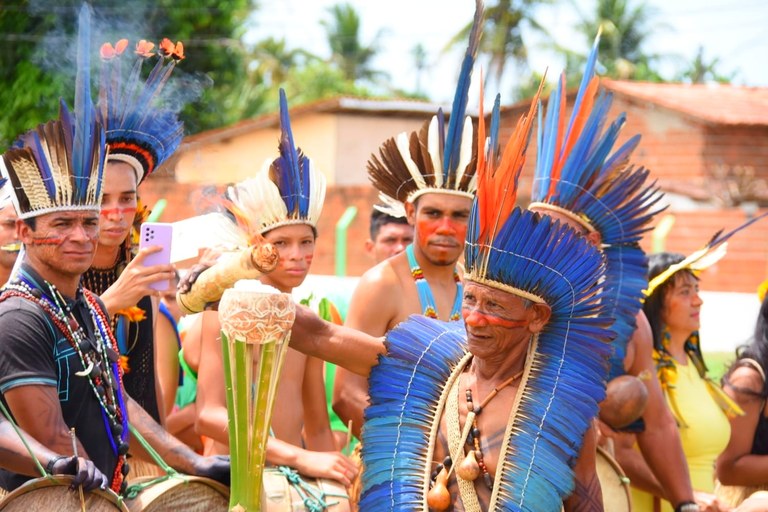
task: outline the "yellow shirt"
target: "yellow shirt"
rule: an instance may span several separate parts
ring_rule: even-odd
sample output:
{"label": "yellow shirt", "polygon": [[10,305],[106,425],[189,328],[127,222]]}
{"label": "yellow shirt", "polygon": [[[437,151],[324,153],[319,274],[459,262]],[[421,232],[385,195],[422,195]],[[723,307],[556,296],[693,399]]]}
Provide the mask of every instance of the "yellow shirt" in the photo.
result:
{"label": "yellow shirt", "polygon": [[[712,493],[714,489],[714,466],[716,458],[725,449],[730,437],[730,424],[726,416],[710,395],[705,382],[699,375],[694,365],[690,361],[686,366],[676,363],[677,375],[674,392],[680,413],[687,426],[679,428],[682,445],[687,462],[692,484],[694,490]],[[652,495],[632,489],[633,512],[653,512]],[[662,511],[670,511],[674,510],[667,502],[663,502]]]}

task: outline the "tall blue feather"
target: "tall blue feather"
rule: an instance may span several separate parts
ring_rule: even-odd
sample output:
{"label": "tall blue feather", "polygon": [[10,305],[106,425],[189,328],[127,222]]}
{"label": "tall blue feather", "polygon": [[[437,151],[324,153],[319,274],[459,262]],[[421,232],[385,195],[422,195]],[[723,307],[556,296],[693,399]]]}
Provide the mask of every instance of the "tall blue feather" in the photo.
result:
{"label": "tall blue feather", "polygon": [[84,2],[79,12],[78,21],[77,73],[75,88],[75,102],[74,113],[76,121],[75,127],[72,160],[73,193],[75,202],[86,197],[91,171],[91,159],[94,146],[94,139],[97,135],[94,131],[95,112],[91,97],[90,58],[91,16],[91,6]]}
{"label": "tall blue feather", "polygon": [[280,88],[280,115],[281,135],[279,145],[280,156],[275,160],[273,164],[277,171],[276,182],[288,212],[289,217],[306,218],[309,212],[310,192],[310,160],[296,147],[292,132],[286,95],[284,90]]}
{"label": "tall blue feather", "polygon": [[482,0],[476,0],[475,15],[470,33],[468,46],[463,60],[450,114],[448,130],[443,155],[443,181],[447,183],[449,175],[456,172],[459,162],[464,119],[466,113],[471,76],[482,31],[483,16],[484,12]]}

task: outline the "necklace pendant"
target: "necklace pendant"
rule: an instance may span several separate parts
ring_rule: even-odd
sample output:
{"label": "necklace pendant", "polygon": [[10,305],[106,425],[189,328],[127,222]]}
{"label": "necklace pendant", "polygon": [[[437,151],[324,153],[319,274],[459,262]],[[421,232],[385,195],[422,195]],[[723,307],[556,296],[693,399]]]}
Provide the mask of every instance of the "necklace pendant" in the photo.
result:
{"label": "necklace pendant", "polygon": [[467,455],[457,467],[456,471],[458,476],[467,481],[474,481],[481,475],[481,469],[476,459],[474,450],[470,450]]}
{"label": "necklace pendant", "polygon": [[68,327],[74,332],[76,332],[79,328],[80,327],[78,323],[75,318],[73,318],[70,314],[67,319]]}
{"label": "necklace pendant", "polygon": [[427,494],[427,504],[430,509],[438,512],[442,512],[448,509],[451,504],[451,498],[450,493],[447,487],[448,475],[447,469],[443,468],[438,475],[434,484]]}

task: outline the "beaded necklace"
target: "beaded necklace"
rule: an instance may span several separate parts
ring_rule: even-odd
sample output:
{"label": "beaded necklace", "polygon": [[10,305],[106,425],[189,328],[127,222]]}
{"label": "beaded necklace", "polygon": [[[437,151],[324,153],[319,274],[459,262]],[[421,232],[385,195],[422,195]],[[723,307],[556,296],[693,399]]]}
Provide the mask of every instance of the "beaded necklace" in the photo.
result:
{"label": "beaded necklace", "polygon": [[92,293],[80,287],[95,327],[93,341],[87,338],[82,327],[55,286],[44,280],[48,293],[39,287],[21,271],[15,280],[7,284],[2,294],[2,300],[11,297],[20,297],[37,304],[49,317],[53,323],[64,335],[78,356],[84,370],[74,373],[78,376],[87,377],[91,388],[102,409],[102,415],[112,450],[117,456],[117,461],[110,485],[111,490],[117,493],[123,492],[125,485],[124,481],[129,469],[126,458],[129,446],[127,441],[128,433],[128,423],[122,391],[122,376],[117,364],[118,358],[117,345],[109,326],[109,321],[102,311]]}
{"label": "beaded necklace", "polygon": [[[419,297],[420,303],[423,309],[423,315],[430,318],[438,319],[434,297],[428,282],[425,278],[422,270],[416,260],[412,243],[406,249],[406,253],[408,260],[411,274],[414,279]],[[463,285],[458,274],[454,266],[453,278],[457,286],[457,290],[453,306],[450,314],[449,321],[458,321],[461,317],[461,309],[463,290]]]}
{"label": "beaded necklace", "polygon": [[[456,433],[450,432],[450,418],[446,419],[449,425],[449,440],[455,436],[455,445],[449,446],[451,453],[431,474],[432,483],[427,495],[427,502],[431,510],[441,512],[450,508],[451,497],[447,487],[450,472],[455,469],[459,478],[458,483],[462,496],[468,491],[471,495],[467,497],[477,503],[477,497],[474,487],[473,481],[482,476],[484,483],[488,489],[493,490],[494,483],[484,461],[480,440],[481,434],[478,427],[477,418],[491,401],[502,390],[522,377],[523,369],[494,388],[478,406],[474,404],[471,388],[467,387],[465,393],[468,413],[462,433],[458,432],[458,401],[452,404],[449,399],[447,407],[455,406],[454,416],[456,424]],[[453,390],[458,394],[462,379],[461,374],[456,381]],[[459,456],[458,464],[454,469],[452,455]],[[464,456],[464,444],[469,445],[469,452]],[[458,450],[453,452],[454,447]]]}

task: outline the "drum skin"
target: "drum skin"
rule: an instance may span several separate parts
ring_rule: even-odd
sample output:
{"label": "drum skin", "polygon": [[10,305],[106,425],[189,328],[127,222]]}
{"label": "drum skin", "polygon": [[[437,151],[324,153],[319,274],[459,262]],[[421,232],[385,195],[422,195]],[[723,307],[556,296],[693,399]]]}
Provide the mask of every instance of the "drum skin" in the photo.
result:
{"label": "drum skin", "polygon": [[[69,487],[73,479],[71,475],[56,475],[35,479],[29,481],[5,496],[0,503],[0,510],[4,512],[21,512],[44,511],[71,512],[81,512],[82,506],[79,493],[70,491]],[[96,490],[91,492],[84,492],[85,509],[91,512],[128,512],[129,510],[124,504],[120,504],[118,496],[111,491]]]}
{"label": "drum skin", "polygon": [[[143,511],[148,512],[173,511],[198,512],[227,512],[229,504],[229,487],[208,478],[184,475],[180,475],[156,483],[142,490],[136,498],[125,501],[129,512]],[[138,484],[152,481],[152,477],[143,477],[132,480],[130,484]]]}

